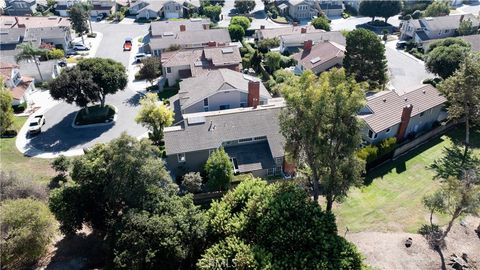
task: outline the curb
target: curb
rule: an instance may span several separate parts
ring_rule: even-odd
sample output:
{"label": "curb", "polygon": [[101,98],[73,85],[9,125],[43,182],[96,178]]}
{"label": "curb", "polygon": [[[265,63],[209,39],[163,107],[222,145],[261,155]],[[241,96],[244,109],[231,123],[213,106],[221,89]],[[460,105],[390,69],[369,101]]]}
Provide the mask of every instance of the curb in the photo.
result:
{"label": "curb", "polygon": [[117,107],[113,105],[108,105],[114,108],[115,113],[114,117],[112,121],[107,123],[100,123],[85,125],[76,125],[75,123],[75,119],[76,119],[78,114],[80,111],[80,110],[76,113],[71,125],[72,128],[79,129],[95,127],[106,126],[115,124],[118,114],[118,109]]}

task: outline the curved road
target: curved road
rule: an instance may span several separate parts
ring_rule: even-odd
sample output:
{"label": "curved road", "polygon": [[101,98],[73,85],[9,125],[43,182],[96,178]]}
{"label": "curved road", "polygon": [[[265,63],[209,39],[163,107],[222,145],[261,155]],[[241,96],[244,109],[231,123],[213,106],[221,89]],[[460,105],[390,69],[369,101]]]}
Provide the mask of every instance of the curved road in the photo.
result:
{"label": "curved road", "polygon": [[[145,89],[132,89],[130,82],[126,89],[118,92],[114,95],[107,96],[106,103],[113,105],[118,108],[118,112],[117,121],[111,125],[78,129],[72,128],[71,124],[79,107],[62,102],[54,106],[44,113],[46,119],[46,123],[39,135],[32,137],[27,145],[25,154],[36,156],[43,152],[48,157],[67,152],[79,154],[83,148],[92,146],[97,143],[104,143],[118,137],[122,132],[126,132],[131,135],[137,137],[146,133],[146,129],[135,123],[134,119],[138,110],[138,106],[141,95],[137,92]],[[95,32],[101,32],[104,36],[96,53],[96,57],[110,58],[120,62],[125,65],[128,71],[130,58],[137,51],[127,52],[123,52],[122,46],[125,37],[134,37],[143,36],[148,33],[148,24],[143,25],[135,24],[123,24],[95,23],[93,26]]]}

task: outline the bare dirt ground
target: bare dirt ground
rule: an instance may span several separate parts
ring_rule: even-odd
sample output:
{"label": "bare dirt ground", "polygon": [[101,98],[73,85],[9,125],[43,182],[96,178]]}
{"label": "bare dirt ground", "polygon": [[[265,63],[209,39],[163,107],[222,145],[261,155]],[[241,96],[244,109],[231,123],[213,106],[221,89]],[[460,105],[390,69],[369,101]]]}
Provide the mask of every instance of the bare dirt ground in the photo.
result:
{"label": "bare dirt ground", "polygon": [[[389,233],[377,232],[364,232],[347,234],[346,238],[355,244],[366,258],[366,263],[374,268],[390,270],[405,269],[405,270],[416,269],[434,270],[441,269],[453,269],[449,264],[452,253],[461,256],[465,252],[468,256],[468,261],[470,264],[470,269],[480,270],[480,239],[474,231],[480,223],[480,218],[470,217],[466,217],[463,221],[466,226],[462,226],[457,220],[446,239],[446,247],[440,252],[433,250],[422,235],[416,234],[396,232]],[[410,236],[413,240],[413,245],[409,248],[405,248],[405,242]]]}

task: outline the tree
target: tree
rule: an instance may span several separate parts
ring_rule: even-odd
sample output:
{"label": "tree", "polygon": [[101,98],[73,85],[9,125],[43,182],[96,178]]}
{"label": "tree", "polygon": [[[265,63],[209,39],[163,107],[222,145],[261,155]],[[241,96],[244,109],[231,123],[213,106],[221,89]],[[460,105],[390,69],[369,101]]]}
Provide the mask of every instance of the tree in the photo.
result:
{"label": "tree", "polygon": [[228,28],[229,33],[232,40],[233,41],[241,41],[245,35],[245,31],[242,26],[234,24],[230,24]]}
{"label": "tree", "polygon": [[378,1],[370,0],[365,0],[360,2],[359,10],[359,14],[364,15],[362,16],[372,17],[372,23],[377,15],[378,17],[379,11],[379,5]]}
{"label": "tree", "polygon": [[127,85],[128,77],[125,68],[122,64],[111,59],[101,58],[88,58],[80,61],[77,65],[81,71],[85,71],[90,73],[93,80],[98,87],[96,90],[98,90],[97,94],[101,103],[101,107],[105,107],[105,99],[108,94],[113,94],[120,90],[124,90]]}
{"label": "tree", "polygon": [[3,78],[0,78],[0,134],[2,134],[11,128],[14,122],[14,114],[12,106],[13,98],[11,93],[9,90],[5,89],[4,85]]}
{"label": "tree", "polygon": [[98,93],[100,91],[96,81],[95,83],[90,72],[82,70],[77,66],[73,67],[67,67],[53,80],[49,84],[50,95],[56,100],[63,100],[70,104],[75,103],[77,106],[85,108],[88,114],[88,104],[100,101]]}
{"label": "tree", "polygon": [[330,24],[327,18],[321,16],[312,20],[311,23],[314,27],[316,29],[322,29],[326,31],[330,31]]}
{"label": "tree", "polygon": [[268,52],[270,48],[274,48],[280,46],[280,41],[278,37],[274,37],[276,38],[269,38],[261,40],[258,43],[258,48],[262,53],[266,53]]}
{"label": "tree", "polygon": [[370,89],[381,87],[383,88],[387,81],[387,74],[386,76],[387,65],[385,55],[385,47],[375,33],[365,29],[357,29],[348,33],[346,37],[346,54],[343,63],[348,75],[353,75],[357,82],[368,82]]}
{"label": "tree", "polygon": [[1,247],[1,256],[2,266],[11,269],[20,269],[25,267],[39,259],[47,251],[47,247],[53,238],[56,231],[54,218],[44,203],[33,199],[18,199],[16,200],[5,200],[0,206],[0,225],[2,229],[2,236],[0,239]]}
{"label": "tree", "polygon": [[234,5],[234,6],[240,14],[244,14],[248,13],[254,9],[256,4],[254,0],[235,0]]}
{"label": "tree", "polygon": [[65,54],[63,50],[61,49],[53,49],[49,51],[48,52],[47,54],[49,59],[61,59],[65,57]]}
{"label": "tree", "polygon": [[154,81],[154,80],[158,78],[161,74],[161,59],[158,57],[149,57],[142,60],[142,66],[139,71],[141,78],[146,79],[152,86]]}
{"label": "tree", "polygon": [[201,191],[202,189],[202,184],[203,180],[199,172],[189,172],[183,176],[183,179],[182,184],[188,192],[193,193],[197,193]]}
{"label": "tree", "polygon": [[425,207],[427,207],[430,212],[430,219],[429,217],[430,222],[430,226],[433,227],[433,214],[436,212],[441,211],[442,208],[443,210],[445,206],[444,203],[444,199],[442,195],[442,193],[438,192],[428,195],[423,198],[423,203]]}
{"label": "tree", "polygon": [[467,152],[466,157],[464,151],[461,147],[455,144],[449,147],[445,147],[442,154],[442,158],[436,159],[430,167],[435,171],[434,179],[446,179],[450,177],[461,178],[465,170],[474,169],[480,163],[480,159],[473,155],[471,151]]}
{"label": "tree", "polygon": [[265,59],[264,61],[266,65],[269,69],[270,73],[272,73],[280,68],[280,63],[282,55],[280,53],[276,52],[269,52],[265,55]]}
{"label": "tree", "polygon": [[286,150],[289,156],[295,159],[297,166],[306,167],[311,171],[310,180],[313,185],[313,196],[316,203],[320,194],[325,196],[327,205],[325,210],[332,211],[333,202],[346,196],[347,192],[352,185],[361,185],[361,179],[360,175],[365,163],[356,156],[356,151],[361,142],[360,133],[360,121],[355,115],[364,105],[363,85],[355,82],[353,78],[347,77],[343,69],[332,69],[331,71],[322,73],[318,79],[312,72],[306,72],[299,78],[294,79],[283,86],[282,93],[286,99],[287,107],[280,116],[280,123],[281,131],[286,140]]}
{"label": "tree", "polygon": [[478,27],[474,27],[471,19],[467,19],[469,20],[465,20],[461,21],[458,30],[458,35],[463,36],[476,34]]}
{"label": "tree", "polygon": [[159,146],[163,146],[163,132],[164,128],[169,126],[173,123],[174,119],[174,114],[172,110],[171,110],[161,103],[158,103],[158,96],[154,93],[148,93],[140,100],[141,108],[136,117],[135,121],[150,130],[149,137],[155,145]]}
{"label": "tree", "polygon": [[[221,264],[232,265],[232,261],[241,263],[239,269],[361,269],[362,259],[355,247],[337,234],[335,219],[332,213],[322,211],[317,202],[312,201],[304,190],[294,183],[282,182],[271,184],[259,179],[248,177],[241,182],[234,190],[230,191],[219,201],[214,201],[207,213],[208,227],[208,238],[213,240],[211,246],[207,249],[197,265],[201,269],[219,269]],[[209,259],[213,264],[208,264]]]}
{"label": "tree", "polygon": [[250,26],[250,21],[247,17],[243,16],[233,16],[231,20],[230,25],[240,25],[244,30],[245,32]]}
{"label": "tree", "polygon": [[445,80],[440,86],[440,90],[445,96],[449,102],[447,110],[449,119],[465,119],[465,143],[463,163],[464,166],[467,159],[470,142],[470,131],[471,125],[480,124],[480,54],[469,54],[464,60],[459,69],[450,77]]}
{"label": "tree", "polygon": [[203,13],[206,17],[210,18],[213,22],[216,22],[220,20],[219,16],[221,13],[221,9],[223,8],[219,5],[208,5],[203,7]]}
{"label": "tree", "polygon": [[402,6],[402,2],[399,0],[389,0],[383,1],[369,0],[365,0],[360,3],[359,12],[362,15],[367,16],[372,18],[372,23],[376,17],[383,17],[387,23],[388,18],[400,13]]}
{"label": "tree", "polygon": [[88,32],[89,30],[88,22],[89,18],[88,10],[81,3],[77,3],[72,6],[69,11],[70,18],[72,27],[75,32],[80,35],[82,39],[82,43],[84,43],[84,34]]}
{"label": "tree", "polygon": [[43,77],[39,67],[38,58],[44,55],[45,55],[45,51],[46,50],[35,47],[31,42],[25,42],[21,44],[20,44],[16,47],[20,49],[19,51],[15,56],[15,60],[17,63],[23,61],[30,60],[34,62],[37,68],[37,70],[42,81],[43,81]]}
{"label": "tree", "polygon": [[445,16],[449,15],[450,11],[450,7],[448,2],[446,1],[434,1],[428,6],[424,12],[424,16],[426,17],[430,17]]}
{"label": "tree", "polygon": [[212,190],[224,190],[228,189],[232,180],[233,176],[233,172],[232,163],[228,155],[223,148],[221,148],[214,151],[210,156],[207,161],[205,165],[205,169],[207,176],[208,181],[207,184]]}
{"label": "tree", "polygon": [[447,38],[443,39],[433,42],[429,45],[427,53],[432,51],[433,50],[438,47],[448,47],[453,45],[457,45],[461,47],[465,47],[469,48],[472,46],[468,42],[462,39],[453,37],[451,38]]}
{"label": "tree", "polygon": [[452,75],[459,67],[469,52],[470,50],[470,46],[463,46],[457,43],[447,45],[435,45],[433,49],[429,49],[425,59],[425,65],[427,69],[431,72],[436,74],[445,79]]}

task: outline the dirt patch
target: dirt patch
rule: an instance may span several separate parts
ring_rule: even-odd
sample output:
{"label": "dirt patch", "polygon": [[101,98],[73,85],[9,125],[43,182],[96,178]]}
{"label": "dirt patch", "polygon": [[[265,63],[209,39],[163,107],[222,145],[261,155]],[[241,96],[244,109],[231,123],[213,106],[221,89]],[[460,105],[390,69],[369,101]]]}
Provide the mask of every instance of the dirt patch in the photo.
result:
{"label": "dirt patch", "polygon": [[[373,267],[381,269],[453,269],[448,264],[452,253],[460,256],[464,253],[468,254],[469,261],[474,268],[469,269],[480,269],[480,240],[475,231],[480,222],[480,218],[468,217],[463,220],[464,226],[460,225],[457,221],[446,239],[446,247],[440,252],[431,249],[424,237],[418,234],[402,233],[364,232],[347,234],[347,239],[356,244],[359,249],[366,258],[366,263]],[[405,247],[405,242],[409,237],[412,238],[412,245],[409,249]]]}

